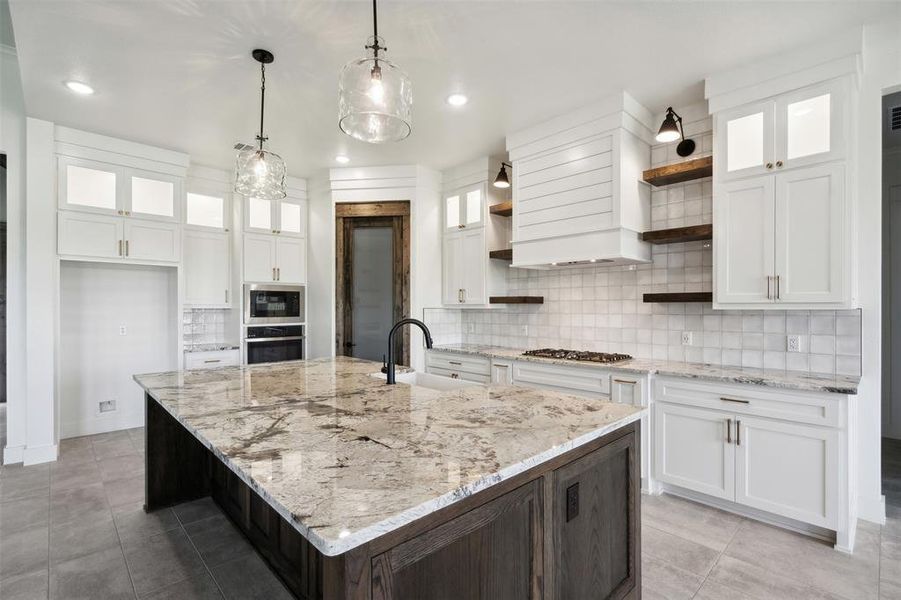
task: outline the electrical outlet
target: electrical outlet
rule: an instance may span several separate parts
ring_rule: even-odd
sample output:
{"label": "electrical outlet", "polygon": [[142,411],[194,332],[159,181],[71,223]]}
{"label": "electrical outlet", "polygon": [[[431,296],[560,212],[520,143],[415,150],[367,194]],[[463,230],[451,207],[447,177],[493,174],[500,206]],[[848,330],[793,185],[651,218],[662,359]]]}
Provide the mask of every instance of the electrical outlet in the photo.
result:
{"label": "electrical outlet", "polygon": [[788,335],[787,338],[787,351],[797,353],[801,352],[801,336],[797,335]]}
{"label": "electrical outlet", "polygon": [[529,334],[528,329],[528,325],[522,325],[520,329],[520,335],[526,338]]}
{"label": "electrical outlet", "polygon": [[687,332],[683,331],[681,335],[681,341],[682,345],[687,346],[692,346],[692,332],[688,331]]}
{"label": "electrical outlet", "polygon": [[126,336],[127,334],[127,329],[126,325],[123,324],[119,326],[119,335],[122,336]]}
{"label": "electrical outlet", "polygon": [[98,412],[102,413],[111,412],[116,410],[116,400],[108,400],[99,402],[98,407]]}

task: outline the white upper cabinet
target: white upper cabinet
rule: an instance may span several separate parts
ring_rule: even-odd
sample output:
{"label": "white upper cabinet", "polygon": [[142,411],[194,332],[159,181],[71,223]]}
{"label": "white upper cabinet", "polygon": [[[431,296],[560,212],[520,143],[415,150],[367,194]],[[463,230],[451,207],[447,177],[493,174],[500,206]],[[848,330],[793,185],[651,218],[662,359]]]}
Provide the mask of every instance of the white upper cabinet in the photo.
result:
{"label": "white upper cabinet", "polygon": [[306,282],[306,250],[305,239],[261,234],[245,234],[243,241],[243,255],[244,271],[243,280],[247,282],[277,282],[287,284],[302,284]]}
{"label": "white upper cabinet", "polygon": [[846,99],[846,83],[842,80],[835,80],[783,94],[767,100],[722,111],[716,115],[716,168],[720,179],[724,180],[782,171],[788,169],[837,159],[844,156],[847,120]]}
{"label": "white upper cabinet", "polygon": [[225,232],[185,230],[183,238],[184,268],[184,304],[192,306],[215,307],[226,308],[230,306],[231,297],[230,290],[230,236]]}
{"label": "white upper cabinet", "polygon": [[445,224],[445,230],[449,233],[458,229],[482,227],[484,223],[484,205],[485,199],[484,184],[479,184],[460,189],[449,195],[445,196],[444,202]]}
{"label": "white upper cabinet", "polygon": [[302,237],[306,237],[307,207],[306,200],[288,197],[280,200],[267,200],[251,197],[244,200],[245,231]]}
{"label": "white upper cabinet", "polygon": [[786,92],[759,102],[725,109],[715,114],[714,177],[714,308],[844,308],[853,306],[852,274],[853,238],[847,180],[853,161],[846,155],[850,78],[840,78]]}
{"label": "white upper cabinet", "polygon": [[147,218],[157,220],[178,221],[180,212],[180,200],[182,193],[182,179],[163,174],[129,170],[128,175],[128,190],[124,212],[125,216]]}
{"label": "white upper cabinet", "polygon": [[89,160],[60,156],[58,162],[58,173],[59,207],[90,212],[113,214],[120,214],[124,207],[122,188],[124,176],[122,167]]}
{"label": "white upper cabinet", "polygon": [[224,194],[202,194],[189,191],[186,195],[185,205],[185,222],[187,226],[223,230],[227,230],[227,206]]}

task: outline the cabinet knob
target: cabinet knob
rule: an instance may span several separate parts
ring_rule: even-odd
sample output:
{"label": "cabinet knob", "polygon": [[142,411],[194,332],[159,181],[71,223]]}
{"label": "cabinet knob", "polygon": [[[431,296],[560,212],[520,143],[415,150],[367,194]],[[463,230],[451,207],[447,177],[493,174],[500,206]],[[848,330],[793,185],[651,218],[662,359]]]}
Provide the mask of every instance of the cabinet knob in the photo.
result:
{"label": "cabinet knob", "polygon": [[772,169],[773,167],[773,163],[769,162],[768,161],[765,165],[766,169]]}
{"label": "cabinet knob", "polygon": [[783,161],[779,160],[775,162],[777,168],[782,168],[783,166]]}

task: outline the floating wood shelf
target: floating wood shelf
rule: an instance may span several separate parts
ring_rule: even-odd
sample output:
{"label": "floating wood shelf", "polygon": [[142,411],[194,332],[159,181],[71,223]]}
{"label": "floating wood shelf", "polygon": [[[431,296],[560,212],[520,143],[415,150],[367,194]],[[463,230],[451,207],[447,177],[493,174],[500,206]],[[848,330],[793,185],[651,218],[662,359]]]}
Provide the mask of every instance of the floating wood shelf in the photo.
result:
{"label": "floating wood shelf", "polygon": [[643,294],[643,303],[665,303],[688,302],[712,302],[712,292],[676,292],[674,293],[649,293]]}
{"label": "floating wood shelf", "polygon": [[713,168],[713,161],[712,156],[705,157],[673,164],[667,165],[644,171],[643,176],[644,181],[656,187],[679,183],[712,176]]}
{"label": "floating wood shelf", "polygon": [[513,253],[512,249],[504,249],[502,250],[495,250],[489,251],[489,258],[494,259],[512,261],[513,257]]}
{"label": "floating wood shelf", "polygon": [[489,212],[495,215],[507,217],[512,216],[513,207],[512,200],[503,202],[489,206]]}
{"label": "floating wood shelf", "polygon": [[696,225],[652,231],[642,233],[642,240],[655,244],[664,244],[679,243],[712,239],[712,224],[704,224],[702,225]]}
{"label": "floating wood shelf", "polygon": [[543,296],[493,296],[489,298],[489,304],[543,304]]}

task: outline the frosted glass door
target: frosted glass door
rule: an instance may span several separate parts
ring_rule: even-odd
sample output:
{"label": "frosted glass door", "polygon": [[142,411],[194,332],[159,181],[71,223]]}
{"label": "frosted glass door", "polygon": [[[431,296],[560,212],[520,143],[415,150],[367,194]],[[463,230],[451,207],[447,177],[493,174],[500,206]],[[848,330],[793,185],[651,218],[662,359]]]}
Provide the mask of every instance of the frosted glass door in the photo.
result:
{"label": "frosted glass door", "polygon": [[306,232],[306,202],[302,200],[284,199],[279,202],[279,222],[276,228],[280,234],[299,236],[305,236]]}
{"label": "frosted glass door", "polygon": [[269,233],[275,233],[273,213],[273,202],[268,200],[252,197],[244,199],[245,205],[245,229],[248,231],[255,231]]}
{"label": "frosted glass door", "polygon": [[483,198],[481,185],[480,187],[466,192],[465,197],[465,201],[463,221],[467,228],[480,226],[483,224],[482,209],[482,202]]}
{"label": "frosted glass door", "polygon": [[380,361],[386,353],[388,334],[394,322],[393,227],[354,227],[352,233],[352,309],[352,327],[353,345],[349,354],[358,358]]}
{"label": "frosted glass door", "polygon": [[844,152],[843,87],[837,82],[816,86],[781,96],[776,104],[776,169],[778,170],[841,158]]}
{"label": "frosted glass door", "polygon": [[226,219],[226,206],[225,199],[221,196],[210,195],[188,192],[186,195],[186,224],[192,226],[220,229],[225,229]]}
{"label": "frosted glass door", "polygon": [[450,231],[458,230],[463,223],[461,219],[461,203],[459,195],[454,195],[445,198],[445,228]]}
{"label": "frosted glass door", "polygon": [[110,214],[116,214],[124,207],[120,203],[119,187],[121,176],[121,169],[113,165],[65,157],[60,157],[58,167],[59,195],[59,207]]}
{"label": "frosted glass door", "polygon": [[744,176],[762,173],[772,170],[774,161],[773,132],[773,102],[767,102],[755,105],[747,106],[718,115],[716,136],[717,146],[715,153],[719,159],[715,163],[723,178]]}
{"label": "frosted glass door", "polygon": [[181,192],[181,183],[179,179],[165,175],[141,172],[129,173],[129,183],[130,189],[128,204],[125,209],[127,216],[149,218],[159,220],[176,221],[178,213],[178,198]]}

